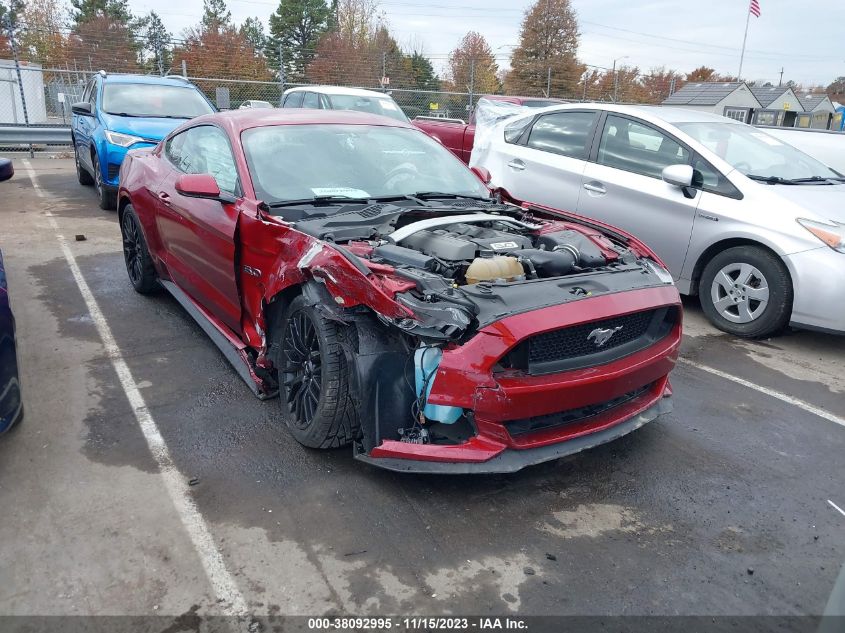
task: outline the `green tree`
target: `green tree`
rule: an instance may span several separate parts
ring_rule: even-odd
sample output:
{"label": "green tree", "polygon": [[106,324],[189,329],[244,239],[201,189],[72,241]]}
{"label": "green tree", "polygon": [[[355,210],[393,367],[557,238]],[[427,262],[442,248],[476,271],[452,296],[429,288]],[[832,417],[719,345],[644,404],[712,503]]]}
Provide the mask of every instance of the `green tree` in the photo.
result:
{"label": "green tree", "polygon": [[231,22],[231,13],[226,4],[225,0],[203,0],[203,15],[201,21],[201,28],[205,31],[210,31],[219,32],[224,28],[230,26]]}
{"label": "green tree", "polygon": [[440,81],[435,72],[431,61],[419,51],[415,51],[406,57],[409,68],[411,79],[411,87],[418,90],[423,90],[436,91],[440,90]]}
{"label": "green tree", "polygon": [[267,40],[266,56],[276,70],[279,66],[280,49],[284,58],[286,72],[289,79],[295,82],[304,80],[307,67],[313,59],[319,39],[326,32],[331,10],[324,0],[280,0],[279,6],[269,19],[270,36]]}
{"label": "green tree", "polygon": [[95,18],[104,17],[128,26],[132,21],[133,17],[128,5],[128,0],[71,0],[71,15],[76,25],[89,21]]}
{"label": "green tree", "polygon": [[507,76],[506,90],[510,93],[537,96],[573,96],[584,68],[577,60],[578,38],[578,26],[576,16],[569,0],[537,0],[533,6],[527,10],[522,20],[519,46],[514,49],[511,61],[511,70]]}
{"label": "green tree", "polygon": [[262,54],[265,48],[267,40],[263,24],[258,17],[248,17],[242,24],[239,29],[242,37],[252,46],[255,51],[256,55]]}
{"label": "green tree", "polygon": [[155,11],[151,11],[138,21],[139,32],[143,43],[143,52],[145,56],[144,65],[148,71],[157,72],[163,75],[172,67],[171,33],[167,30],[160,17]]}

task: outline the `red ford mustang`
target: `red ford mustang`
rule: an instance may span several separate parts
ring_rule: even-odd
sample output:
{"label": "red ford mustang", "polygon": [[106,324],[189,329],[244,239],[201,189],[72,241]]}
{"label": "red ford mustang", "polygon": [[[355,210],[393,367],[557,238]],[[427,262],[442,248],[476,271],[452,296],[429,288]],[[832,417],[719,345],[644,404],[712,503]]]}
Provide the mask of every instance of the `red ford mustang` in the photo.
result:
{"label": "red ford mustang", "polygon": [[573,453],[617,438],[671,410],[669,374],[676,361],[681,332],[681,305],[670,275],[646,246],[618,230],[546,208],[497,202],[479,177],[429,136],[400,121],[354,112],[302,110],[244,110],[202,116],[184,124],[154,148],[130,152],[121,170],[118,208],[128,275],[136,291],[147,294],[162,284],[200,324],[261,399],[280,394],[281,419],[301,444],[324,449],[352,443],[356,458],[388,469],[421,472],[505,472]]}

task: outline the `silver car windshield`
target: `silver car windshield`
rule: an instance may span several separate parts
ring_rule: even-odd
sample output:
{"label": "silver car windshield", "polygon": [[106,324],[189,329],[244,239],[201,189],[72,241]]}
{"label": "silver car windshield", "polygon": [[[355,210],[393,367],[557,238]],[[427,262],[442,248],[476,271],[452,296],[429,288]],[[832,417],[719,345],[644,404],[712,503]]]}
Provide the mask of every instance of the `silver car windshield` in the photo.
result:
{"label": "silver car windshield", "polygon": [[268,203],[326,197],[361,199],[397,197],[435,191],[450,195],[489,198],[489,192],[476,176],[438,142],[418,130],[385,126],[329,124],[267,126],[249,129],[242,133],[242,143],[257,196]]}
{"label": "silver car windshield", "polygon": [[833,178],[838,178],[839,174],[822,163],[797,149],[762,131],[749,126],[726,123],[699,123],[677,123],[676,126],[744,174],[751,177],[791,180]]}
{"label": "silver car windshield", "polygon": [[408,122],[408,118],[391,97],[375,97],[338,94],[332,95],[327,95],[333,109],[361,111],[388,117],[404,122]]}

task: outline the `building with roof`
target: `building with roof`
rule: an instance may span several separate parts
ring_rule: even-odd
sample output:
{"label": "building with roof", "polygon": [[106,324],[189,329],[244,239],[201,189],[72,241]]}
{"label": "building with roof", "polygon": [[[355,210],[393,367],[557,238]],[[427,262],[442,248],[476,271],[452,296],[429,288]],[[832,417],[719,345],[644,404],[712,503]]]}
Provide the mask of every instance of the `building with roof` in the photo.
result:
{"label": "building with roof", "polygon": [[761,108],[753,113],[752,120],[755,125],[760,125],[794,127],[797,114],[804,111],[803,105],[792,88],[779,86],[751,86],[750,90],[761,104]]}
{"label": "building with roof", "polygon": [[721,115],[746,123],[751,123],[753,111],[763,108],[749,87],[745,82],[697,82],[687,84],[664,100],[662,105],[684,108],[696,109]]}
{"label": "building with roof", "polygon": [[831,119],[835,112],[835,108],[829,97],[825,94],[807,94],[798,96],[805,113],[797,118],[796,127],[807,127],[817,129],[828,129],[830,125]]}

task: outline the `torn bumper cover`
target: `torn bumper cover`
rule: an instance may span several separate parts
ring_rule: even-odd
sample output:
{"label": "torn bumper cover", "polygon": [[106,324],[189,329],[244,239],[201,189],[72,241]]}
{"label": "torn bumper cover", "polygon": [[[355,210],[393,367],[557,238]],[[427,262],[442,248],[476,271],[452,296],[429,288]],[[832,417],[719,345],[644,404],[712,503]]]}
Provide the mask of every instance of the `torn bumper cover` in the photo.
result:
{"label": "torn bumper cover", "polygon": [[[674,287],[642,289],[587,299],[506,317],[483,328],[465,344],[445,349],[427,403],[462,408],[472,424],[474,435],[460,444],[412,443],[387,438],[367,451],[363,444],[355,445],[355,458],[394,471],[430,473],[479,473],[512,472],[530,465],[570,455],[616,439],[671,411],[671,390],[668,377],[677,360],[681,331],[681,308]],[[612,319],[624,324],[616,341],[598,346],[590,338],[594,329],[605,325]]]}

